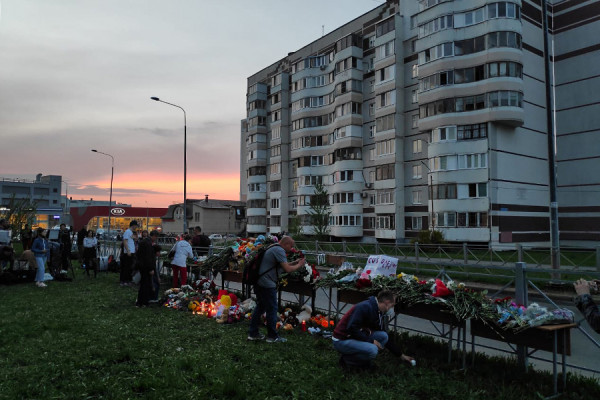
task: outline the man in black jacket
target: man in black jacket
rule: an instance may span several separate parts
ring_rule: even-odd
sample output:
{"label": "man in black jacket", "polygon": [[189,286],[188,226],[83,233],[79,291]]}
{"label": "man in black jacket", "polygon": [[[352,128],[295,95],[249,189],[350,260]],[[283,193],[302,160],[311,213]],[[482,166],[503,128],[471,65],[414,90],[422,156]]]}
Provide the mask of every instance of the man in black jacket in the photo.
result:
{"label": "man in black jacket", "polygon": [[141,239],[138,244],[137,257],[137,267],[140,272],[141,277],[139,287],[138,296],[136,302],[136,307],[142,307],[147,306],[153,297],[154,291],[152,279],[155,273],[157,250],[153,243],[158,236],[158,232],[156,230],[152,230],[149,235],[149,237]]}
{"label": "man in black jacket", "polygon": [[336,327],[333,334],[333,347],[341,354],[340,365],[344,368],[348,367],[371,368],[373,359],[377,356],[378,352],[386,347],[396,354],[401,356],[402,360],[411,363],[415,360],[413,358],[400,353],[394,345],[388,341],[388,336],[384,324],[384,316],[393,312],[395,301],[395,296],[391,291],[383,290],[376,297],[372,296],[366,300],[355,305],[345,314]]}
{"label": "man in black jacket", "polygon": [[598,281],[589,282],[584,279],[580,279],[573,284],[577,294],[576,303],[577,308],[583,313],[591,327],[597,332],[600,333],[600,312],[598,307],[593,300],[590,294],[590,286],[597,286]]}

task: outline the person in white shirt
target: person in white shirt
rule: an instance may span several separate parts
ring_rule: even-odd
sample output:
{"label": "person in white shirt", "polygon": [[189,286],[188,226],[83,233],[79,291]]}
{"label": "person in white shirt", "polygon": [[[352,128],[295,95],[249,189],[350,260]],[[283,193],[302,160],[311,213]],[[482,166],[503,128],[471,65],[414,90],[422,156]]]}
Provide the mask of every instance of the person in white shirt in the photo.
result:
{"label": "person in white shirt", "polygon": [[97,239],[94,234],[94,230],[89,230],[87,233],[87,237],[84,238],[83,245],[84,251],[83,258],[85,266],[85,270],[88,276],[90,276],[89,269],[93,269],[94,273],[94,277],[96,277],[98,268],[97,263],[97,258],[96,250],[98,243]]}
{"label": "person in white shirt", "polygon": [[132,286],[132,268],[135,263],[135,255],[136,249],[134,235],[138,226],[137,220],[131,221],[128,229],[124,232],[122,246],[123,247],[120,259],[121,263],[120,284],[122,286]]}
{"label": "person in white shirt", "polygon": [[187,258],[193,258],[194,256],[191,244],[191,236],[188,234],[184,234],[183,239],[177,242],[174,247],[175,255],[171,263],[173,275],[173,287],[179,287],[187,284]]}

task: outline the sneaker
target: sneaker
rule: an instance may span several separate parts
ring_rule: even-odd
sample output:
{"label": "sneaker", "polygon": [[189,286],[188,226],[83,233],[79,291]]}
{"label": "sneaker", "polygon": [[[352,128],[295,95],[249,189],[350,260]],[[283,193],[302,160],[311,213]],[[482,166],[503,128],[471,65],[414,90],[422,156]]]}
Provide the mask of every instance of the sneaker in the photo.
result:
{"label": "sneaker", "polygon": [[37,287],[44,288],[48,286],[42,282],[37,282],[36,285]]}
{"label": "sneaker", "polygon": [[287,339],[282,337],[279,337],[275,338],[267,338],[266,341],[268,343],[283,343],[287,342]]}
{"label": "sneaker", "polygon": [[260,335],[254,336],[248,335],[247,340],[250,341],[258,341],[266,339],[264,338],[266,337],[262,334],[258,334]]}

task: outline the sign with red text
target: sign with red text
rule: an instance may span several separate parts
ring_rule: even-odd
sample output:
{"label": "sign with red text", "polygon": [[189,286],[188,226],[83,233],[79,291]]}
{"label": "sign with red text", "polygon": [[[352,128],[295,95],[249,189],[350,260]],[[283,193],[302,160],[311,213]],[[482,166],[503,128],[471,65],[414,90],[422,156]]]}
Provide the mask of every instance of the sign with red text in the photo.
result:
{"label": "sign with red text", "polygon": [[377,275],[386,276],[395,276],[397,272],[398,259],[384,255],[370,255],[368,259],[364,269],[364,273],[367,273],[370,277],[379,276]]}

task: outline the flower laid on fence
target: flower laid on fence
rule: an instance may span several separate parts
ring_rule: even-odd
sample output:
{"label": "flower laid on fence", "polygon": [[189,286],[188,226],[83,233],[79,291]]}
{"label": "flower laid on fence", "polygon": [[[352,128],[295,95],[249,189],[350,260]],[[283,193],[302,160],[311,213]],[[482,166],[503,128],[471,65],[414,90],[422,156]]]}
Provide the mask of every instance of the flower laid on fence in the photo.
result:
{"label": "flower laid on fence", "polygon": [[362,268],[331,270],[327,276],[323,277],[316,283],[316,287],[336,287],[340,289],[358,290],[374,296],[381,290],[390,290],[396,295],[398,306],[402,308],[410,307],[417,304],[431,304],[438,305],[442,311],[450,313],[459,321],[474,319],[480,320],[485,323],[499,325],[506,329],[518,330],[534,326],[551,323],[573,322],[573,314],[568,310],[561,309],[550,311],[534,303],[528,308],[520,307],[515,305],[509,306],[510,298],[495,301],[487,296],[487,291],[476,291],[466,287],[465,283],[458,283],[451,280],[446,282],[439,279],[420,280],[414,275],[399,273],[395,277],[377,276],[370,279],[361,269]]}

